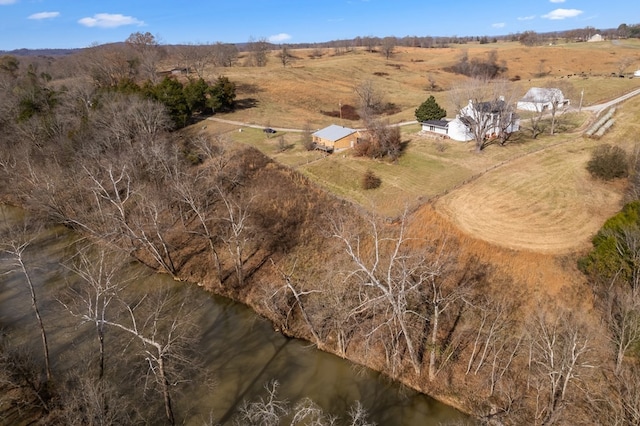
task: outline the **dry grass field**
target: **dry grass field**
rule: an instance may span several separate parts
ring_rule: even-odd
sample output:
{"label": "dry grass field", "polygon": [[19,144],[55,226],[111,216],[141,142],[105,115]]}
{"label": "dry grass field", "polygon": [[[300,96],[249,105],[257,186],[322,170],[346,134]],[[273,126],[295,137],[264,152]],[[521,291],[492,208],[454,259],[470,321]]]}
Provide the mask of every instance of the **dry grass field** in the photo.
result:
{"label": "dry grass field", "polygon": [[[515,95],[522,96],[531,85],[544,85],[547,81],[560,80],[569,81],[577,96],[584,87],[584,103],[591,104],[606,100],[624,92],[634,85],[633,80],[611,77],[611,73],[618,73],[620,60],[627,57],[636,59],[626,72],[640,68],[640,44],[635,39],[615,45],[610,42],[594,43],[575,43],[553,46],[525,47],[518,43],[473,44],[457,45],[442,49],[429,49],[398,47],[393,57],[388,61],[379,53],[370,53],[360,49],[336,57],[332,49],[325,49],[322,58],[310,59],[311,49],[291,50],[296,59],[284,68],[277,58],[278,51],[273,51],[266,68],[247,67],[215,68],[208,71],[209,78],[225,75],[238,84],[238,101],[253,101],[257,107],[240,110],[228,116],[233,120],[274,127],[302,128],[305,122],[310,122],[313,128],[319,128],[334,122],[319,111],[339,111],[339,104],[356,105],[354,87],[363,80],[370,80],[384,93],[386,101],[396,104],[401,111],[387,118],[392,122],[414,120],[414,109],[431,94],[435,95],[438,102],[450,112],[454,110],[448,91],[465,78],[442,70],[455,63],[465,50],[470,58],[486,58],[489,52],[496,50],[499,62],[504,62],[508,70],[505,77],[511,79],[521,78],[514,85]],[[438,91],[428,91],[429,76],[435,81]],[[356,127],[362,123],[345,121],[344,125]],[[534,77],[541,73],[545,74],[543,78]]]}
{"label": "dry grass field", "polygon": [[[580,131],[592,117],[586,113],[569,113],[560,117],[560,132],[553,136],[543,134],[533,141],[524,129],[505,146],[490,146],[480,154],[475,153],[472,145],[450,141],[439,141],[420,134],[418,125],[404,127],[402,133],[408,148],[396,163],[352,157],[348,151],[327,156],[317,152],[307,152],[301,147],[301,134],[281,132],[269,137],[258,129],[244,128],[240,133],[237,126],[207,121],[205,132],[223,134],[235,141],[253,145],[278,161],[295,168],[334,194],[390,217],[398,216],[406,208],[414,211],[431,200],[437,211],[467,235],[510,249],[550,254],[573,252],[586,248],[591,237],[607,218],[621,208],[623,183],[603,183],[592,180],[584,168],[593,147],[601,143],[616,143],[630,150],[637,141],[640,101],[632,100],[620,106],[616,114],[617,124],[610,133],[598,141],[585,138]],[[283,68],[274,53],[266,68],[236,67],[212,70],[211,76],[223,74],[238,83],[238,100],[255,105],[220,117],[267,127],[302,128],[307,122],[314,129],[333,123],[354,127],[362,126],[361,122],[340,121],[323,115],[320,111],[337,111],[339,103],[356,105],[353,87],[361,81],[370,80],[384,93],[385,101],[399,105],[400,112],[386,118],[393,123],[414,119],[414,109],[431,94],[451,113],[453,109],[450,90],[465,78],[442,70],[455,62],[465,50],[470,58],[487,56],[494,49],[508,69],[506,77],[512,80],[513,90],[519,98],[529,87],[556,84],[568,92],[574,106],[578,104],[580,93],[584,93],[583,106],[600,103],[640,87],[640,79],[618,78],[619,64],[624,57],[636,59],[626,72],[640,68],[640,42],[623,41],[617,44],[609,42],[526,47],[517,43],[471,44],[442,49],[398,48],[392,59],[386,60],[382,55],[359,50],[336,57],[327,49],[321,59],[311,59],[307,50],[295,50],[296,61]],[[382,179],[381,188],[366,191],[361,188],[360,179],[368,169]],[[439,90],[427,91],[429,77],[435,80]]]}

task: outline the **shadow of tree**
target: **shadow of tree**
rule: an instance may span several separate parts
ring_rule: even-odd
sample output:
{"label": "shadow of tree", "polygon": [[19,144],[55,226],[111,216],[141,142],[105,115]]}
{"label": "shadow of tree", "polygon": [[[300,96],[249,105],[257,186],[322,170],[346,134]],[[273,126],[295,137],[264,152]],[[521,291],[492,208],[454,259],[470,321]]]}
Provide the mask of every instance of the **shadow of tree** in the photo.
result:
{"label": "shadow of tree", "polygon": [[249,98],[240,99],[235,101],[235,110],[241,110],[253,108],[257,107],[259,103],[257,99],[249,97]]}

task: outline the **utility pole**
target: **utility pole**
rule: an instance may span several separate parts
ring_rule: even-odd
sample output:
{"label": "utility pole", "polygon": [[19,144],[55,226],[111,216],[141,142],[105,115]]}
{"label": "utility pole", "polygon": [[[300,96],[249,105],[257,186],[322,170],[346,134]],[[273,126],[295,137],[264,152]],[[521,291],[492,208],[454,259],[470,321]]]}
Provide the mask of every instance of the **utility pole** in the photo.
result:
{"label": "utility pole", "polygon": [[581,112],[582,104],[583,103],[584,89],[582,89],[581,92],[581,96],[579,105],[579,109],[578,112]]}

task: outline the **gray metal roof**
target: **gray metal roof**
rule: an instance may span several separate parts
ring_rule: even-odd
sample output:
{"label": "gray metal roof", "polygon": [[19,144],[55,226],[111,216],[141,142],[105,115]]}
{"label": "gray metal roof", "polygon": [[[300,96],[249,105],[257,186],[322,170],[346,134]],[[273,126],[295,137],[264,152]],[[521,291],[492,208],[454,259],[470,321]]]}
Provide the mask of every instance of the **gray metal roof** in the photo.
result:
{"label": "gray metal roof", "polygon": [[564,101],[564,97],[562,91],[557,88],[543,88],[531,87],[525,95],[521,100],[522,102],[544,103],[549,102],[560,102]]}
{"label": "gray metal roof", "polygon": [[312,135],[320,138],[334,142],[350,135],[358,131],[357,130],[333,124],[312,134]]}
{"label": "gray metal roof", "polygon": [[427,120],[420,123],[439,127],[444,128],[445,128],[448,126],[449,122],[448,120]]}

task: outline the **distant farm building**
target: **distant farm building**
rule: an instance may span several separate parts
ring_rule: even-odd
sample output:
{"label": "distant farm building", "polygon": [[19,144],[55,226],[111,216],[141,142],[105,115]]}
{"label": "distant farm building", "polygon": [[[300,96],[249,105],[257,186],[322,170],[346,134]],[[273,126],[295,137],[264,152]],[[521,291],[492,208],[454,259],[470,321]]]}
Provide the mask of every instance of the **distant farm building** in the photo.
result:
{"label": "distant farm building", "polygon": [[599,34],[596,34],[587,39],[587,42],[601,42],[605,40],[603,36]]}
{"label": "distant farm building", "polygon": [[554,88],[538,88],[534,87],[529,89],[523,98],[516,105],[517,109],[521,110],[537,112],[541,112],[546,110],[550,110],[554,108],[558,109],[569,105],[570,101],[564,97],[564,95],[560,89]]}
{"label": "distant farm building", "polygon": [[636,70],[634,73],[634,77],[636,77],[640,78],[640,70]]}
{"label": "distant farm building", "polygon": [[358,130],[333,124],[312,134],[312,138],[314,145],[317,149],[329,152],[342,149],[353,148],[357,143],[360,135]]}

